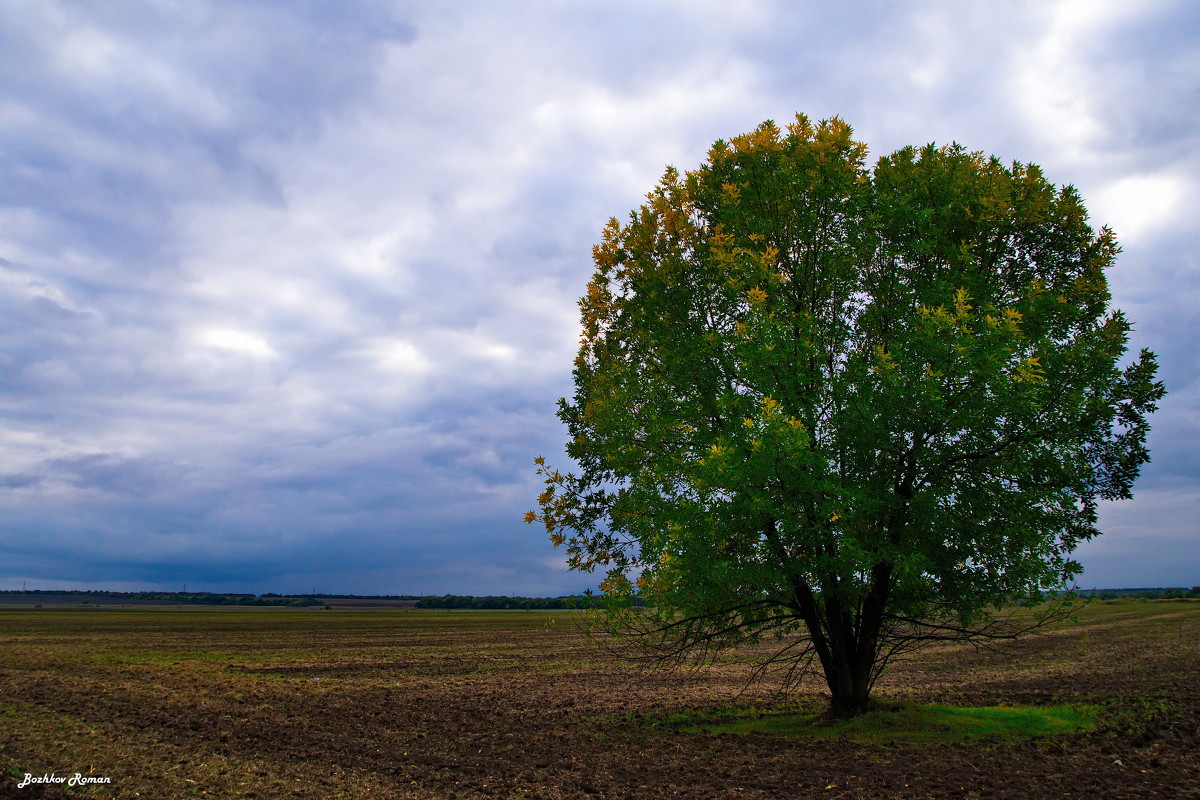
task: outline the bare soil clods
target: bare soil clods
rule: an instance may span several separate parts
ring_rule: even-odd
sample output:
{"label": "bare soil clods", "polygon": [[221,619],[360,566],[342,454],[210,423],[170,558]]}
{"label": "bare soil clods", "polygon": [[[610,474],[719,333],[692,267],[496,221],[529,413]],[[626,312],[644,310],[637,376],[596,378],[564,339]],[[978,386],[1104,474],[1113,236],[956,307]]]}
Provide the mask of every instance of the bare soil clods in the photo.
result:
{"label": "bare soil clods", "polygon": [[[745,671],[730,665],[680,675],[650,674],[608,659],[576,630],[569,612],[226,611],[44,610],[0,611],[0,797],[231,798],[656,798],[897,798],[1200,797],[1200,602],[1095,603],[1078,624],[1020,644],[1008,654],[950,647],[895,666],[877,692],[890,701],[972,705],[1077,702],[1102,706],[1102,728],[1086,734],[1035,740],[866,745],[849,741],[683,732],[642,723],[680,709],[711,708],[759,698],[765,708],[774,702],[766,685],[743,692]],[[77,774],[109,777],[112,784],[75,788],[39,785],[17,788],[25,773],[68,777]]]}

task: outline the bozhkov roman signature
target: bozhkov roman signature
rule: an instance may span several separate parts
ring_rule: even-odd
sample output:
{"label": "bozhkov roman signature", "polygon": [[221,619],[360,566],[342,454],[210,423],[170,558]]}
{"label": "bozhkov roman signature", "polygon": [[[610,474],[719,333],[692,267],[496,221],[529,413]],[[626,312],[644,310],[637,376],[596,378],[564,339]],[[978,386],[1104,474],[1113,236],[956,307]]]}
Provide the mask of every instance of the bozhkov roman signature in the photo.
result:
{"label": "bozhkov roman signature", "polygon": [[81,786],[97,784],[111,784],[111,778],[98,776],[88,776],[77,772],[70,776],[63,777],[53,773],[36,776],[30,773],[25,773],[17,788],[23,788],[35,784],[46,784],[76,786]]}

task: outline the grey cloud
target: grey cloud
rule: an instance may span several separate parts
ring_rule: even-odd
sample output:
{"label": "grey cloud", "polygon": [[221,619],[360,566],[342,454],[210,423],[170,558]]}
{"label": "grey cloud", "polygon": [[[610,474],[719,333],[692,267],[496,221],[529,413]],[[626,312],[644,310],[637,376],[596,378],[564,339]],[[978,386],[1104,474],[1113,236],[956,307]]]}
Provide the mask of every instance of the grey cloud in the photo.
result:
{"label": "grey cloud", "polygon": [[47,471],[77,487],[107,493],[143,497],[154,493],[164,482],[172,477],[179,479],[179,475],[171,476],[164,469],[164,465],[149,464],[138,460],[122,458],[113,454],[94,454],[54,459],[46,465]]}
{"label": "grey cloud", "polygon": [[38,486],[43,482],[44,478],[38,475],[20,474],[11,474],[7,475],[0,475],[0,488],[9,489],[21,489]]}
{"label": "grey cloud", "polygon": [[0,75],[8,102],[5,127],[9,134],[1,191],[7,204],[55,208],[49,233],[100,253],[123,256],[130,271],[147,259],[170,259],[171,204],[197,195],[278,197],[275,177],[256,163],[248,146],[264,138],[311,135],[326,117],[371,97],[373,74],[383,45],[412,43],[416,30],[378,4],[326,7],[318,5],[217,3],[180,6],[48,3],[0,8],[0,30],[8,31],[3,43],[7,56]]}
{"label": "grey cloud", "polygon": [[[1041,162],[1055,180],[1071,180],[1134,231],[1113,281],[1117,301],[1136,321],[1135,345],[1159,350],[1170,393],[1155,427],[1155,460],[1144,477],[1150,517],[1184,521],[1200,467],[1187,444],[1198,431],[1196,246],[1196,72],[1183,32],[1197,13],[1186,3],[1128,15],[1123,22],[1073,29],[1041,3],[950,9],[939,3],[855,8],[816,3],[582,4],[514,9],[493,4],[214,2],[188,4],[0,4],[0,135],[0,483],[4,580],[192,586],[257,591],[567,592],[585,587],[591,576],[568,574],[542,534],[519,521],[539,490],[530,462],[539,453],[560,464],[564,433],[553,415],[555,399],[569,391],[579,295],[590,272],[590,249],[606,219],[636,207],[668,162],[687,169],[701,159],[711,141],[799,111],[848,117],[877,156],[903,144],[955,140],[1008,157]],[[1078,91],[1090,133],[1067,137],[1051,100],[1023,97],[1028,54],[1041,53],[1052,88]],[[1175,175],[1180,208],[1148,222],[1121,189]],[[1101,575],[1163,575],[1160,562],[1100,548],[1084,552]],[[1112,516],[1121,541],[1156,541],[1168,528]]]}

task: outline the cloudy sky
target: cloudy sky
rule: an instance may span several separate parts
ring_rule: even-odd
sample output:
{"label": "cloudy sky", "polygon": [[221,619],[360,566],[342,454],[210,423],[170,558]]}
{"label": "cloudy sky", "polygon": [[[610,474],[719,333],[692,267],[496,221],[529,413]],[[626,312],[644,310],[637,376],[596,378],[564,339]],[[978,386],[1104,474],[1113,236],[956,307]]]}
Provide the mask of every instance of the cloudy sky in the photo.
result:
{"label": "cloudy sky", "polygon": [[521,516],[539,490],[531,458],[564,459],[554,401],[568,392],[577,331],[575,303],[591,273],[590,251],[605,220],[636,207],[666,165],[697,166],[711,142],[796,113],[847,118],[876,157],[908,143],[951,142],[1043,166],[1052,181],[1078,185],[1095,220],[1116,229],[1125,251],[1110,276],[1116,303],[1135,320],[1134,346],[1156,350],[1168,388],[1135,499],[1104,508],[1106,535],[1081,549],[1085,586],[1200,585],[1200,347],[1200,181],[1200,5],[1188,0],[966,3],[716,0],[397,2],[0,0],[0,586],[279,592],[562,594],[589,586]]}

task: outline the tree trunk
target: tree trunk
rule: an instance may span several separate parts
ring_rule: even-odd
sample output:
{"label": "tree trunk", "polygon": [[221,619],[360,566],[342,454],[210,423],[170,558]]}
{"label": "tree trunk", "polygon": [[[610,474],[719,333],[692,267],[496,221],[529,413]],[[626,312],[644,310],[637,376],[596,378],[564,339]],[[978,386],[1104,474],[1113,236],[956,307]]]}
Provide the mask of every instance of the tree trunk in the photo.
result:
{"label": "tree trunk", "polygon": [[832,699],[828,710],[824,716],[828,719],[849,719],[872,710],[874,704],[870,696],[870,669],[865,670],[850,668],[833,676],[826,675]]}
{"label": "tree trunk", "polygon": [[865,643],[862,638],[854,636],[853,629],[848,620],[844,620],[840,630],[827,631],[817,649],[831,698],[830,706],[823,719],[849,719],[871,710],[870,687],[874,664],[874,637],[869,637],[869,653],[861,650]]}
{"label": "tree trunk", "polygon": [[843,614],[840,603],[832,599],[827,606],[827,618],[841,621],[841,629],[829,631],[824,652],[818,646],[818,651],[832,699],[826,719],[848,719],[870,711],[874,706],[870,693],[887,599],[890,593],[892,569],[890,564],[881,561],[872,568],[872,582],[857,615],[857,626],[852,614]]}

